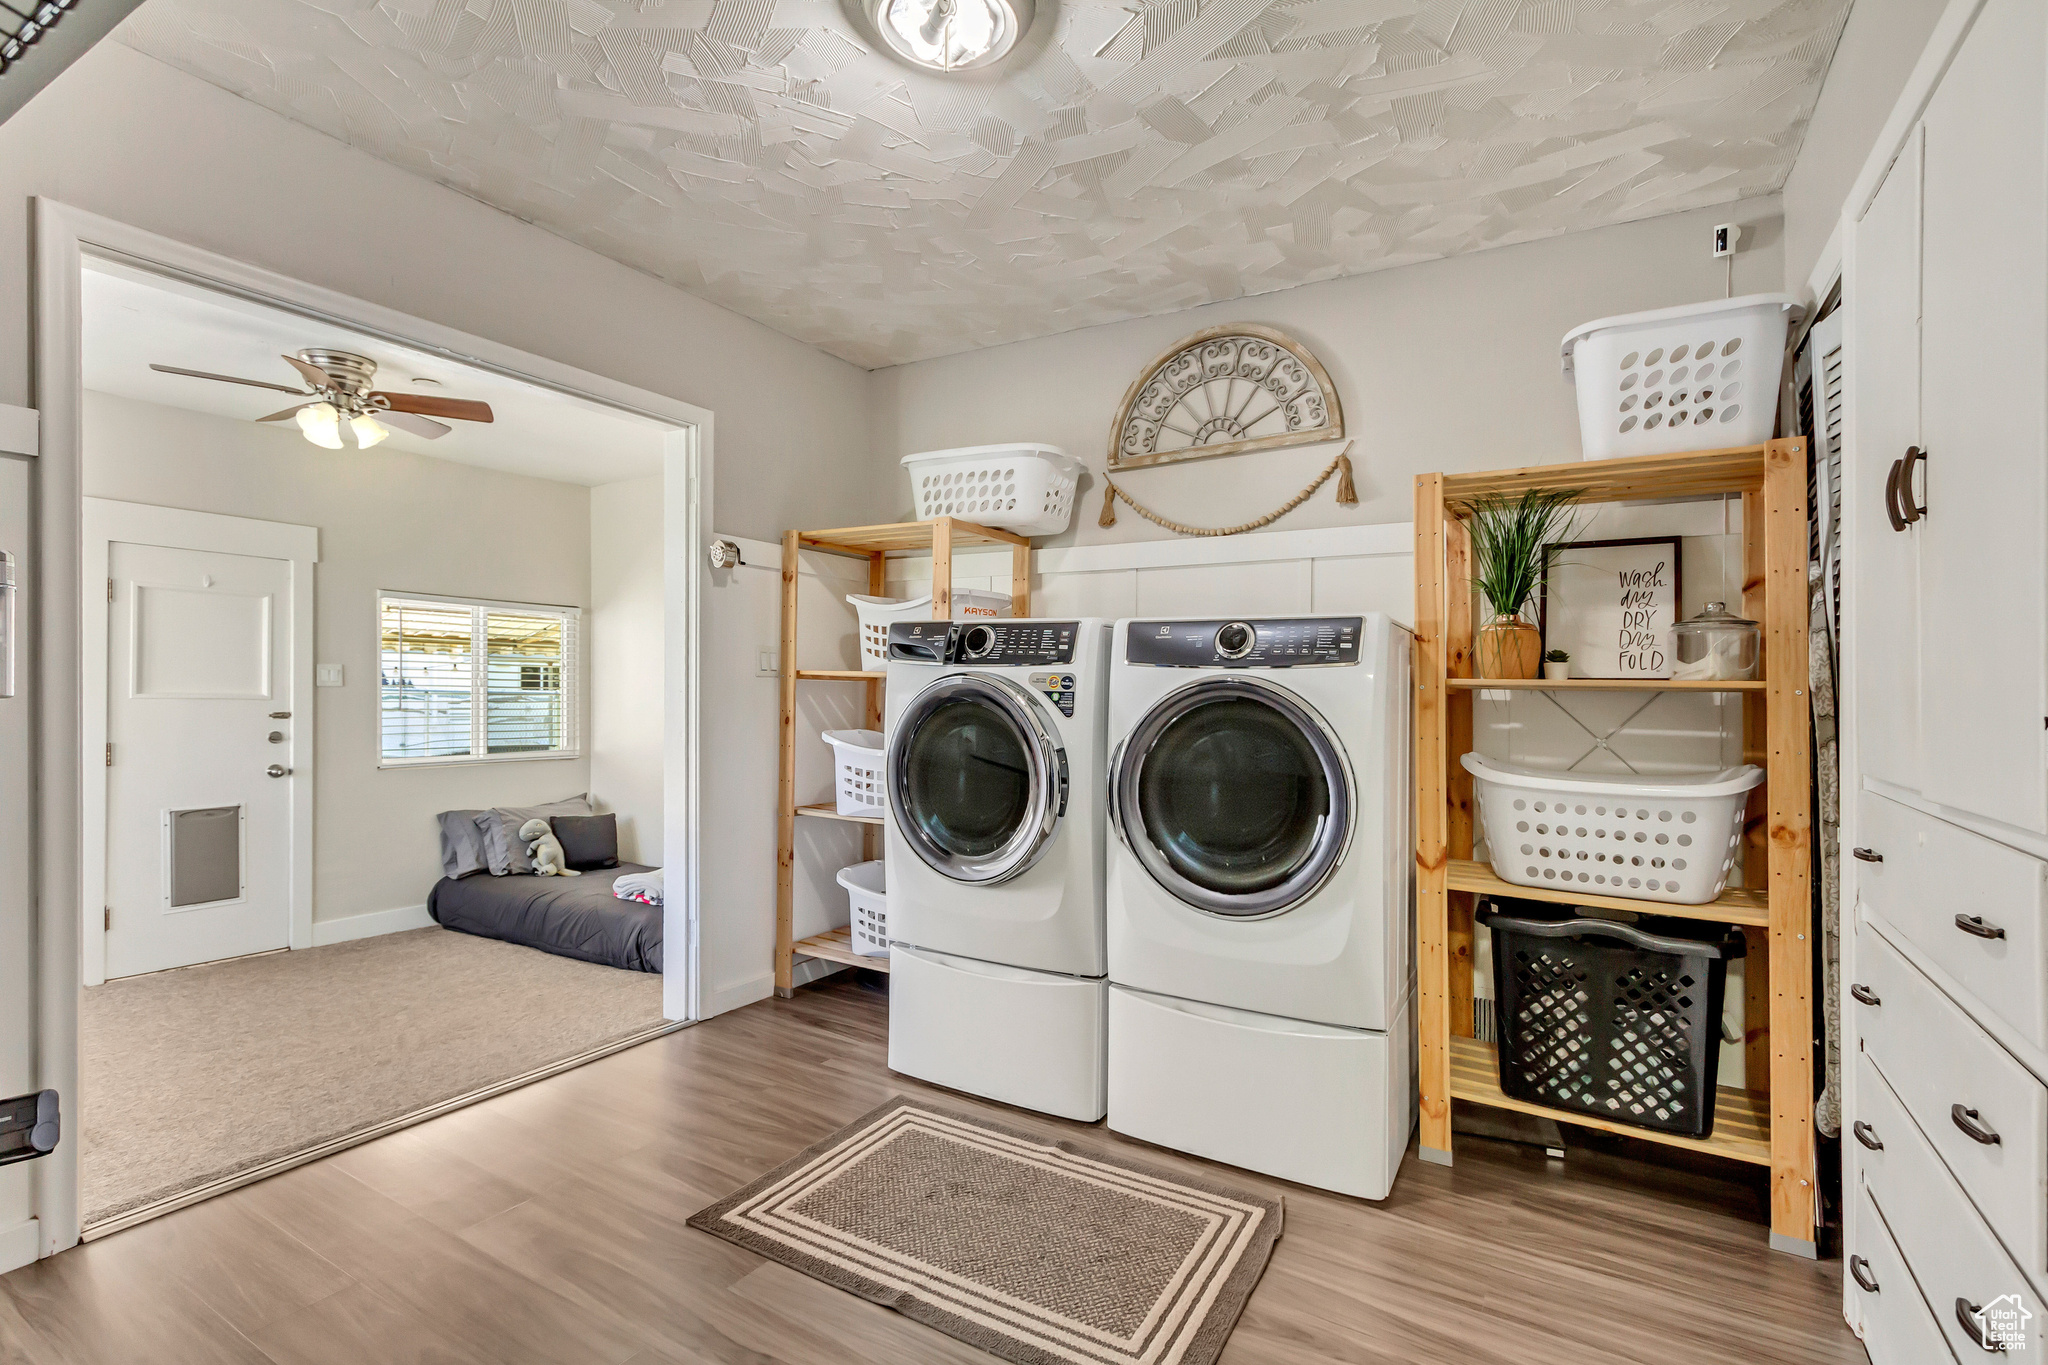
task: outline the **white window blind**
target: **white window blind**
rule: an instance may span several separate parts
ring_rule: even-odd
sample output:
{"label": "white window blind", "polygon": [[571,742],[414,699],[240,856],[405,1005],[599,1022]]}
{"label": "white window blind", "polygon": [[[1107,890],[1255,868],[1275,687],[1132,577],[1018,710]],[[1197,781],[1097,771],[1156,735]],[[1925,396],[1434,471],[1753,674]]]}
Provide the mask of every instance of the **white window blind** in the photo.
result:
{"label": "white window blind", "polygon": [[579,608],[428,598],[386,592],[380,595],[380,758],[387,765],[566,755],[578,752],[576,682],[581,613]]}

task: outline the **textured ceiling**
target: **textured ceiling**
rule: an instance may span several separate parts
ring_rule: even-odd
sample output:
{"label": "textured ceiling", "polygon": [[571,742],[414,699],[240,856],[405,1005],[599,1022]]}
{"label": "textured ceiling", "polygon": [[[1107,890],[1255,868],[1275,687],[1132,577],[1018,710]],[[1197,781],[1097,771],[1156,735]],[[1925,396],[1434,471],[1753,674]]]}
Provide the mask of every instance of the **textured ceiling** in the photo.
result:
{"label": "textured ceiling", "polygon": [[128,44],[309,125],[868,367],[901,362],[1773,191],[1788,172],[1850,0],[1039,0],[1037,21],[1015,54],[989,76],[934,76],[875,53],[838,0],[150,0],[120,30]]}

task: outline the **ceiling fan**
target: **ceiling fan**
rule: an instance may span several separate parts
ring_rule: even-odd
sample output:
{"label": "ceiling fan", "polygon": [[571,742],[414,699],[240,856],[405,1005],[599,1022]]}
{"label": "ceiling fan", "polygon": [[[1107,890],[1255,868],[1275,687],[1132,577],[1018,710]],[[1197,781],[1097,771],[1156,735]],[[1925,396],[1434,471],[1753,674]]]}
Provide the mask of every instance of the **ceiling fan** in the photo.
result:
{"label": "ceiling fan", "polygon": [[368,448],[388,437],[390,427],[433,440],[445,435],[452,429],[435,417],[490,424],[494,419],[490,405],[480,401],[374,390],[368,388],[378,367],[374,360],[353,353],[311,348],[281,357],[299,373],[307,389],[159,364],[149,366],[154,371],[274,390],[309,400],[254,420],[273,423],[292,417],[310,442],[328,449]]}

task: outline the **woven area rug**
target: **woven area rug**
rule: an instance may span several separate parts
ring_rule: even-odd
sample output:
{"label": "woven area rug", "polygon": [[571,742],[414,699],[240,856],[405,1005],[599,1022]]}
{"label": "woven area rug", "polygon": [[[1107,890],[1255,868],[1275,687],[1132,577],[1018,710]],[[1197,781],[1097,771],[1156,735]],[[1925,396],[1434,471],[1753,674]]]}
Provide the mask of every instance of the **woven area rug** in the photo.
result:
{"label": "woven area rug", "polygon": [[1209,1365],[1217,1358],[1281,1234],[1281,1201],[1194,1180],[900,1097],[885,1104],[688,1221],[692,1225],[904,1314],[997,1356],[1029,1365]]}

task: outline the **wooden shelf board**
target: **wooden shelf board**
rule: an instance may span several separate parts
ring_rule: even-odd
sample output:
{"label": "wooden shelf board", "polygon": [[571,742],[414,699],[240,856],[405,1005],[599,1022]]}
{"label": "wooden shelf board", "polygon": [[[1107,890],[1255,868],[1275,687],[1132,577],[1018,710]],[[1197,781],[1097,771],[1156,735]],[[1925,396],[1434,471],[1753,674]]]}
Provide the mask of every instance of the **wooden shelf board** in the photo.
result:
{"label": "wooden shelf board", "polygon": [[1704,905],[1683,905],[1598,894],[1589,887],[1573,888],[1529,887],[1512,884],[1499,877],[1488,864],[1469,860],[1450,860],[1445,881],[1449,890],[1566,904],[1581,905],[1766,928],[1770,923],[1768,896],[1759,889],[1729,888],[1714,902]]}
{"label": "wooden shelf board", "polygon": [[840,814],[832,803],[810,805],[800,805],[795,808],[796,815],[831,819],[860,824],[879,826],[883,824],[882,818],[877,816],[853,816]]}
{"label": "wooden shelf board", "polygon": [[815,957],[884,973],[890,972],[890,959],[886,956],[864,956],[853,950],[849,928],[841,927],[793,943],[792,950],[793,955]]}
{"label": "wooden shelf board", "polygon": [[1530,490],[1582,490],[1581,501],[1667,500],[1716,496],[1761,490],[1766,447],[1751,446],[1689,453],[1569,462],[1515,469],[1443,475],[1443,495],[1447,504],[1456,505],[1487,495],[1515,496]]}
{"label": "wooden shelf board", "polygon": [[1605,1120],[1573,1110],[1557,1109],[1508,1097],[1500,1089],[1496,1046],[1473,1038],[1450,1037],[1452,1097],[1677,1147],[1755,1164],[1770,1165],[1772,1157],[1769,1129],[1769,1096],[1725,1087],[1717,1090],[1715,1123],[1712,1134],[1703,1141]]}
{"label": "wooden shelf board", "polygon": [[799,680],[832,681],[853,681],[881,683],[885,681],[886,674],[878,671],[858,670],[838,670],[800,669],[795,674]]}
{"label": "wooden shelf board", "polygon": [[940,522],[951,521],[952,547],[1029,545],[1029,539],[1012,532],[952,518],[940,518],[929,521],[898,523],[797,532],[798,542],[804,548],[861,556],[898,551],[928,550],[932,548],[934,527]]}
{"label": "wooden shelf board", "polygon": [[1448,678],[1445,685],[1454,690],[1602,691],[1741,692],[1764,693],[1768,684],[1760,680],[1738,681],[1709,681],[1638,679],[1573,679],[1569,680]]}

